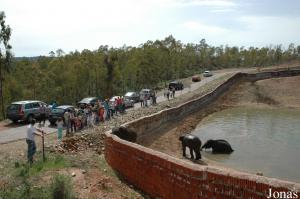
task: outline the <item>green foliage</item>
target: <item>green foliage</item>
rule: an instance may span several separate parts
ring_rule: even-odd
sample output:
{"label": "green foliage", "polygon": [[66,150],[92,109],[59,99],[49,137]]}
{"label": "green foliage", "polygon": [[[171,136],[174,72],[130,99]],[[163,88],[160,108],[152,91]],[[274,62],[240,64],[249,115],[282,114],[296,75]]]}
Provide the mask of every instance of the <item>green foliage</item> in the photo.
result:
{"label": "green foliage", "polygon": [[0,11],[0,99],[2,116],[4,116],[5,112],[4,111],[4,103],[5,105],[4,96],[4,82],[6,75],[9,71],[11,66],[11,56],[12,58],[11,49],[12,48],[9,42],[11,34],[11,28],[7,25],[5,23],[5,17],[6,17],[4,12]]}
{"label": "green foliage", "polygon": [[44,199],[61,198],[65,199],[74,198],[72,187],[71,180],[68,176],[56,175],[52,178],[51,183],[46,182],[46,184],[38,184],[35,180],[37,175],[43,175],[43,172],[50,170],[55,170],[61,168],[65,168],[69,166],[69,162],[65,160],[63,156],[54,154],[53,156],[49,154],[48,159],[44,162],[40,159],[35,162],[30,166],[29,164],[22,162],[14,162],[14,173],[17,178],[13,178],[13,180],[6,183],[0,186],[0,198],[3,199],[12,199],[10,198],[19,199],[27,198],[32,199],[38,199],[42,198]]}
{"label": "green foliage", "polygon": [[51,183],[48,185],[34,185],[33,182],[30,182],[28,176],[23,176],[22,181],[18,182],[15,181],[7,183],[0,188],[0,198],[3,199],[71,199],[75,198],[75,197],[70,177],[62,175],[56,175],[51,179]]}
{"label": "green foliage", "polygon": [[175,38],[171,35],[162,40],[149,41],[136,47],[126,46],[119,48],[110,48],[107,46],[100,46],[96,51],[84,50],[80,52],[77,51],[66,54],[60,49],[56,51],[51,51],[49,57],[43,56],[36,59],[29,59],[15,60],[12,64],[12,69],[10,73],[6,75],[4,87],[4,100],[5,106],[14,101],[29,99],[35,99],[42,100],[49,103],[55,100],[60,104],[76,104],[80,99],[90,96],[99,96],[104,98],[108,98],[114,95],[123,95],[127,91],[138,91],[142,88],[157,88],[171,80],[185,77],[208,70],[235,67],[257,67],[266,66],[300,59],[300,46],[296,46],[291,43],[286,50],[280,45],[260,48],[250,47],[249,48],[233,46],[212,46],[206,43],[205,38],[196,44],[189,43],[185,44]]}
{"label": "green foliage", "polygon": [[70,163],[66,160],[60,155],[49,155],[46,160],[47,161],[43,162],[42,158],[39,159],[34,162],[31,166],[26,163],[22,163],[16,162],[15,165],[16,171],[15,169],[16,175],[17,176],[21,177],[30,176],[34,176],[46,171],[49,170],[64,168],[69,167]]}
{"label": "green foliage", "polygon": [[75,198],[74,193],[72,186],[71,179],[69,176],[60,175],[56,175],[52,180],[50,187],[51,198],[56,199],[70,199]]}

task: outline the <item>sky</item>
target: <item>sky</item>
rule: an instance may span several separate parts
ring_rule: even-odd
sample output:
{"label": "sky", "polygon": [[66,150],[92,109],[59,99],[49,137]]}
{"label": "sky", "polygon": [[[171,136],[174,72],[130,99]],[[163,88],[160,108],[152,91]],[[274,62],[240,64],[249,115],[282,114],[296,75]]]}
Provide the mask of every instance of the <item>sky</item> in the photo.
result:
{"label": "sky", "polygon": [[61,49],[67,54],[71,51],[87,49],[96,50],[101,45],[106,45],[114,47],[131,46],[137,46],[150,40],[161,40],[170,35],[184,43],[197,43],[204,38],[211,45],[218,45],[243,46],[248,47],[252,46],[259,47],[282,44],[285,48],[291,43],[300,46],[300,0],[294,0],[166,0],[47,0],[0,0],[0,11],[4,11],[6,16],[6,23],[12,28],[11,43],[14,55],[18,57],[27,56],[49,55],[50,51]]}

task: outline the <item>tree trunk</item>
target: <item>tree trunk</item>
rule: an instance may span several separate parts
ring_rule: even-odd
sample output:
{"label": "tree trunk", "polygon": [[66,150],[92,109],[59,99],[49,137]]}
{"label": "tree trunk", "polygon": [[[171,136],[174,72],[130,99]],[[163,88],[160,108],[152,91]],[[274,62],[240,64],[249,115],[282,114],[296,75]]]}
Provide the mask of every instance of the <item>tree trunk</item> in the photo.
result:
{"label": "tree trunk", "polygon": [[5,114],[4,104],[3,89],[3,82],[2,71],[2,67],[0,64],[0,88],[1,102],[2,115],[5,120],[5,116],[6,118]]}

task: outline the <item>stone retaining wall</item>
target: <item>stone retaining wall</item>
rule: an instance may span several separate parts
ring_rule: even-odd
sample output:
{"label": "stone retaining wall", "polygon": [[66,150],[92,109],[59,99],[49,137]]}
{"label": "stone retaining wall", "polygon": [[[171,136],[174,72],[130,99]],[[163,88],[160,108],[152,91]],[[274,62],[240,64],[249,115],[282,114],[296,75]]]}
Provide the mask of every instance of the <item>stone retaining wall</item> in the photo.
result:
{"label": "stone retaining wall", "polygon": [[[274,193],[293,191],[300,197],[300,184],[234,171],[230,169],[226,170],[210,166],[202,166],[183,161],[160,152],[121,139],[114,135],[110,132],[106,132],[105,147],[105,157],[110,166],[124,177],[128,181],[147,193],[154,197],[179,199],[192,198],[205,198],[209,199],[218,198],[265,198],[271,188]],[[208,94],[197,99],[189,101],[177,107],[158,112],[150,116],[144,117],[126,124],[124,126],[137,132],[138,139],[143,139],[144,136],[163,125],[186,116],[205,107],[214,101],[225,92],[233,85],[241,80],[254,81],[262,79],[300,75],[300,70],[285,70],[287,71],[267,72],[252,74],[238,73],[230,78],[224,83]]]}

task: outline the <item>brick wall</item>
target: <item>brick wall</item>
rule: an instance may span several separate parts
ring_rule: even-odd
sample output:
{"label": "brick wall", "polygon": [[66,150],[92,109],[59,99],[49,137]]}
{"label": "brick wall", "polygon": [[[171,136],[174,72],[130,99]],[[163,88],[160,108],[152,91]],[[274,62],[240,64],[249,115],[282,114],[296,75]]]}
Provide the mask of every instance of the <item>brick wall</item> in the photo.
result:
{"label": "brick wall", "polygon": [[[274,191],[286,191],[293,190],[297,192],[300,199],[300,184],[239,172],[229,169],[222,169],[210,166],[201,166],[186,162],[163,153],[149,149],[140,145],[122,140],[110,132],[106,132],[105,147],[105,157],[110,166],[127,180],[142,190],[154,197],[175,199],[205,198],[203,199],[250,198],[265,198],[270,187]],[[139,139],[143,139],[144,136],[152,132],[152,130],[173,121],[206,107],[210,103],[211,103],[230,88],[234,84],[242,80],[253,81],[275,77],[300,75],[300,70],[286,70],[288,71],[267,72],[252,74],[239,73],[230,78],[223,84],[219,86],[212,92],[202,97],[185,103],[177,107],[168,109],[146,117],[124,124],[125,127],[136,130]]]}
{"label": "brick wall", "polygon": [[105,156],[108,164],[129,182],[133,184],[140,189],[154,197],[170,199],[241,199],[247,199],[266,198],[269,188],[275,191],[288,191],[292,190],[297,191],[299,196],[300,190],[300,184],[260,176],[234,171],[229,169],[223,170],[217,167],[193,165],[193,163],[185,162],[183,160],[177,159],[166,154],[152,150],[134,143],[127,142],[107,132],[105,143]]}

